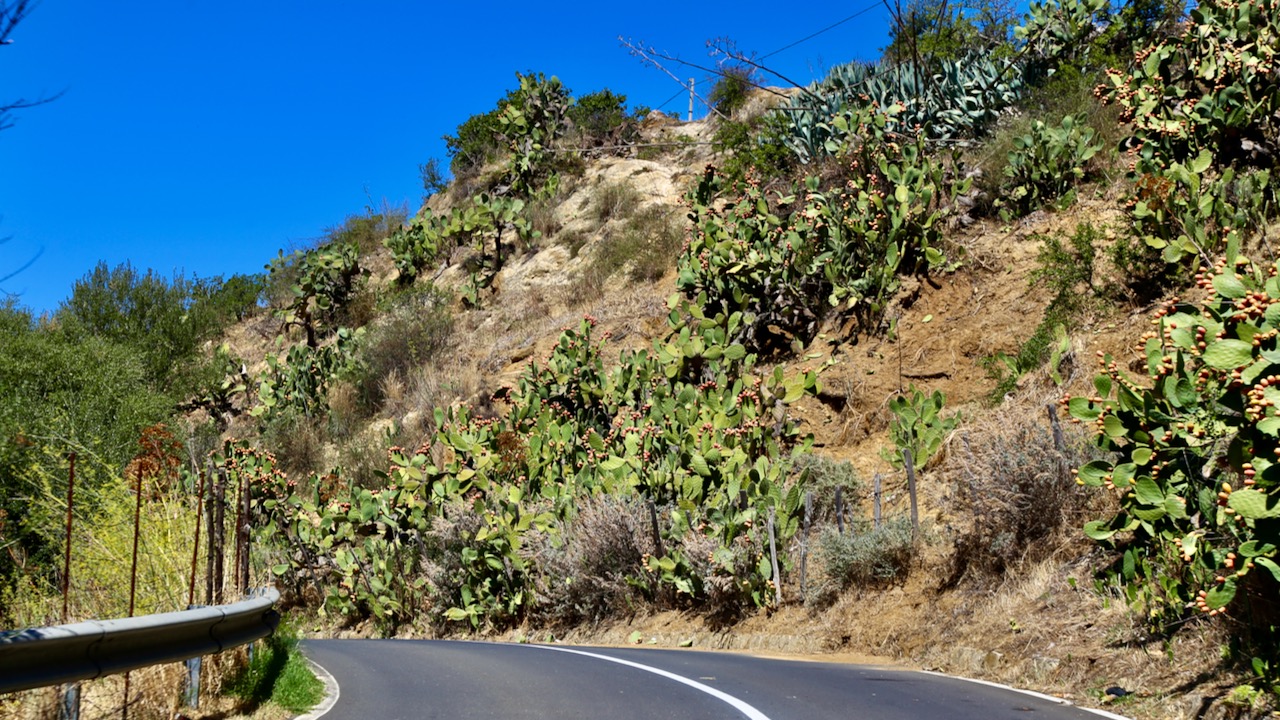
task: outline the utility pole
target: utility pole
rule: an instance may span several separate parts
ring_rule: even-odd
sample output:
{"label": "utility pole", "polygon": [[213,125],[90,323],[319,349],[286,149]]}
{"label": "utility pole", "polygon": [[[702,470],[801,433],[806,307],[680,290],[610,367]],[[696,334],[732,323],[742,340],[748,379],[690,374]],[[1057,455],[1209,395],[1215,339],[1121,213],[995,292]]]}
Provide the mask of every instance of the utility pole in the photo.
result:
{"label": "utility pole", "polygon": [[689,93],[688,118],[688,122],[692,122],[694,118],[695,82],[695,78],[689,78]]}

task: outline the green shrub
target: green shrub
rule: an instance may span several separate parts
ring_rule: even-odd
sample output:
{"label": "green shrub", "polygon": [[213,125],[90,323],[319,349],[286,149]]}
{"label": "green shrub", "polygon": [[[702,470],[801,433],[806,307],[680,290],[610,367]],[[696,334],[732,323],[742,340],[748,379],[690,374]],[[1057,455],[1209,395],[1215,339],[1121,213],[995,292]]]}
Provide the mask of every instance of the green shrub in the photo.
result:
{"label": "green shrub", "polygon": [[479,113],[471,116],[456,128],[455,135],[443,135],[450,162],[450,170],[455,177],[473,174],[485,165],[498,159],[507,149],[500,139],[499,117],[506,107],[512,100],[515,90],[508,92],[506,96],[498,101],[497,107],[484,113]]}
{"label": "green shrub", "polygon": [[903,518],[893,518],[876,527],[862,526],[843,535],[831,527],[824,528],[818,539],[814,553],[815,579],[806,601],[822,606],[828,605],[835,601],[841,593],[851,588],[875,587],[905,581],[916,553],[916,547],[910,520]]}
{"label": "green shrub", "polygon": [[712,106],[725,115],[732,115],[744,106],[750,94],[756,83],[756,73],[753,67],[745,65],[725,65],[720,68],[719,77],[707,99]]}
{"label": "green shrub", "polygon": [[788,122],[781,112],[773,112],[740,121],[724,121],[717,128],[714,138],[720,152],[728,154],[722,162],[721,169],[727,180],[735,182],[745,179],[750,175],[757,179],[782,180],[789,177],[796,164],[796,156],[787,144]]}
{"label": "green shrub", "polygon": [[22,574],[35,583],[52,582],[63,540],[62,524],[51,498],[64,497],[68,474],[67,453],[77,453],[78,496],[84,501],[97,495],[97,488],[110,482],[136,452],[140,429],[165,420],[173,410],[173,399],[154,388],[140,352],[135,347],[92,335],[84,336],[54,324],[36,324],[29,313],[9,301],[0,303],[0,532],[6,549],[0,564],[0,588],[7,586]]}
{"label": "green shrub", "polygon": [[612,93],[608,88],[578,98],[568,107],[567,116],[577,131],[576,142],[585,147],[613,146],[633,143],[639,136],[639,121],[649,111],[645,108],[639,108],[633,113],[628,113],[626,106],[626,95]]}
{"label": "green shrub", "polygon": [[297,646],[296,628],[286,619],[277,628],[274,634],[268,637],[251,657],[248,663],[229,680],[222,690],[225,695],[237,698],[252,707],[258,707],[269,702],[293,713],[305,713],[324,700],[324,685],[313,673]]}
{"label": "green shrub", "polygon": [[[201,343],[221,330],[236,312],[236,298],[218,293],[222,286],[219,280],[188,280],[179,274],[168,280],[152,270],[140,272],[127,262],[112,268],[101,262],[74,284],[71,295],[58,310],[57,319],[65,332],[98,337],[128,346],[138,353],[147,372],[148,381],[156,388],[182,394],[189,390],[189,378],[185,370],[199,364],[196,359]],[[252,283],[247,281],[228,288],[227,292],[239,292],[238,286]]]}
{"label": "green shrub", "polygon": [[[1038,268],[1032,274],[1030,285],[1051,291],[1052,297],[1039,324],[1014,355],[999,353],[983,361],[990,377],[998,382],[991,392],[991,400],[998,403],[1015,388],[1023,375],[1042,366],[1046,361],[1050,362],[1050,375],[1055,382],[1062,383],[1058,368],[1070,349],[1069,332],[1075,329],[1080,319],[1102,292],[1095,282],[1095,260],[1102,234],[1087,222],[1078,224],[1067,244],[1058,235],[1036,236],[1042,244],[1038,257]],[[1125,273],[1138,272],[1132,265],[1116,263]]]}
{"label": "green shrub", "polygon": [[219,327],[224,327],[232,321],[241,321],[255,314],[260,310],[266,289],[266,279],[264,275],[260,274],[236,274],[224,280],[217,278],[207,281],[201,281],[197,284],[195,303],[193,314],[207,312],[212,315],[213,323]]}

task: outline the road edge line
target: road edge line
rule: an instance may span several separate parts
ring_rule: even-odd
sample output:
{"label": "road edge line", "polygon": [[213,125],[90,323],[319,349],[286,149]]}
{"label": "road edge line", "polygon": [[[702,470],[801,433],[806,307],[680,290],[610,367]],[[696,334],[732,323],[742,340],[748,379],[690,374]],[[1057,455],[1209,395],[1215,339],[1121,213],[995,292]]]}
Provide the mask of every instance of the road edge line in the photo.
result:
{"label": "road edge line", "polygon": [[325,688],[325,698],[316,706],[306,713],[295,717],[294,720],[317,720],[329,712],[334,706],[340,697],[340,687],[335,678],[325,668],[315,661],[304,655],[304,658],[314,674],[321,681]]}
{"label": "road edge line", "polygon": [[1109,720],[1131,720],[1133,719],[1104,710],[1081,706],[1067,699],[1033,691],[1019,688],[991,681],[948,674],[930,670],[920,670],[921,673],[969,682],[1005,690],[1034,697],[1061,705],[1074,707],[1086,712],[1098,715]]}
{"label": "road edge line", "polygon": [[568,648],[537,644],[528,644],[522,646],[532,648],[562,652],[580,655],[607,661],[641,670],[667,678],[688,686],[722,701],[737,710],[750,720],[770,720],[770,718],[758,709],[741,699],[690,678],[655,667],[607,655]]}

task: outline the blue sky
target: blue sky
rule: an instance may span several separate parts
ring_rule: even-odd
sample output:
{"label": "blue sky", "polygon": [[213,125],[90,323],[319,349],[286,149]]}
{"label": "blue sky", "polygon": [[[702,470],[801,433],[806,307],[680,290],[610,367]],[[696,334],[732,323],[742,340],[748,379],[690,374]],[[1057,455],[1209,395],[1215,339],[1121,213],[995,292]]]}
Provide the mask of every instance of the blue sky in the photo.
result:
{"label": "blue sky", "polygon": [[[16,126],[0,132],[0,239],[0,278],[35,260],[0,287],[37,312],[56,309],[76,281],[99,261],[204,277],[259,271],[280,249],[302,246],[368,205],[407,203],[414,210],[422,197],[418,166],[433,156],[447,163],[442,137],[474,113],[486,111],[515,83],[515,71],[538,71],[556,75],[577,95],[609,87],[635,105],[659,106],[681,89],[669,77],[630,56],[617,39],[622,36],[707,66],[706,40],[729,36],[742,49],[769,54],[867,8],[867,13],[767,59],[767,63],[800,82],[819,78],[828,67],[855,59],[874,59],[887,39],[887,11],[877,2],[816,4],[797,12],[784,3],[750,1],[674,3],[430,3],[399,1],[265,0],[260,2],[43,0],[0,50],[0,102],[66,92],[52,103],[16,113]],[[675,73],[709,87],[705,72],[672,65]],[[666,107],[684,113],[687,95]]]}

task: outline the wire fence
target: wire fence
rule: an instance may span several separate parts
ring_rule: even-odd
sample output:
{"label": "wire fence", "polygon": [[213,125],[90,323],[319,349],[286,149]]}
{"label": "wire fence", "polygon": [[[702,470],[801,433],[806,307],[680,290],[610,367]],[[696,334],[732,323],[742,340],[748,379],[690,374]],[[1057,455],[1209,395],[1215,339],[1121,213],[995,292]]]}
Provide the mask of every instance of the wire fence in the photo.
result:
{"label": "wire fence", "polygon": [[[219,605],[244,597],[253,581],[267,581],[266,570],[253,567],[249,551],[248,485],[210,463],[197,472],[173,462],[148,463],[145,452],[119,478],[77,477],[77,454],[69,451],[54,468],[62,483],[46,482],[44,495],[31,498],[33,514],[47,521],[56,515],[65,529],[57,571],[26,557],[13,543],[5,548],[19,573],[15,591],[3,597],[3,611],[17,627],[35,627],[184,610],[196,604]],[[189,676],[187,665],[171,663],[72,685],[0,695],[0,719],[174,717]],[[224,676],[244,662],[244,650],[208,658],[198,667],[200,695],[186,699],[187,705],[220,695]]]}

